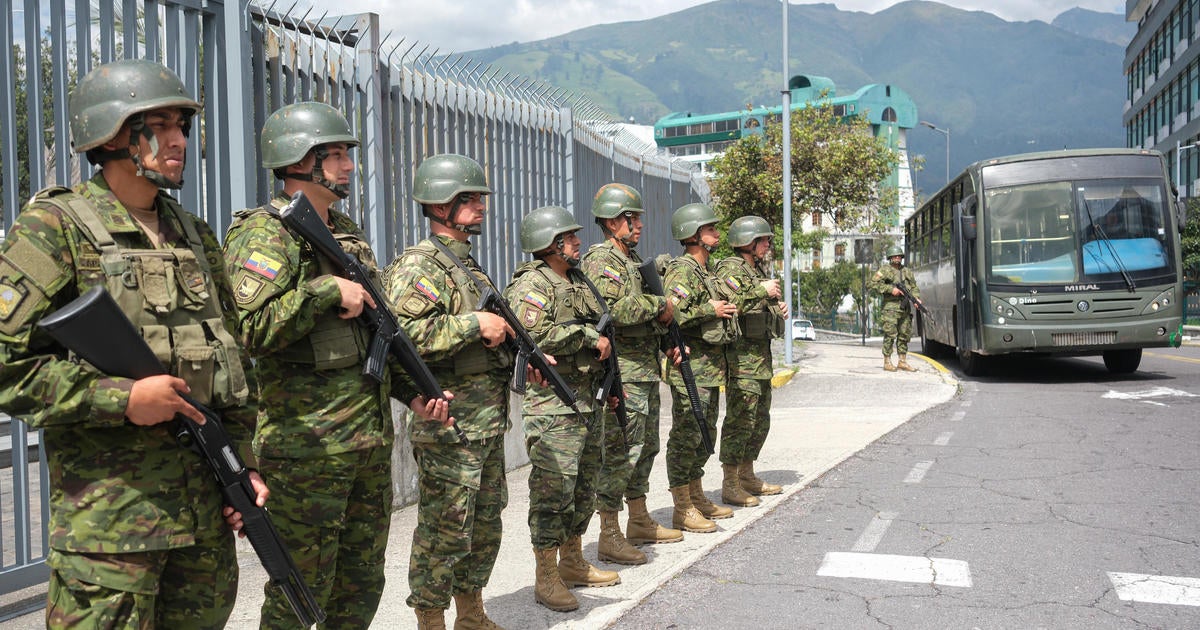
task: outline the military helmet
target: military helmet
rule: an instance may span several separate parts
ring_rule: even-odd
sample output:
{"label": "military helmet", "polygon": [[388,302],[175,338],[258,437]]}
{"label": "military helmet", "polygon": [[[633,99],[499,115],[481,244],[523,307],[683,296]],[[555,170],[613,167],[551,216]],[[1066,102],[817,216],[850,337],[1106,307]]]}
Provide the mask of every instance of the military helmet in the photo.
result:
{"label": "military helmet", "polygon": [[414,176],[413,197],[420,204],[441,204],[450,203],[458,194],[476,192],[484,194],[491,194],[483,169],[476,161],[466,156],[455,154],[439,154],[425,159],[417,168]]}
{"label": "military helmet", "polygon": [[561,206],[545,206],[530,211],[521,221],[520,236],[522,252],[531,253],[541,251],[549,247],[560,234],[576,231],[582,228],[576,221],[571,212]]}
{"label": "military helmet", "polygon": [[736,248],[750,245],[759,237],[769,237],[773,235],[771,228],[765,219],[757,216],[743,216],[733,221],[728,230],[727,241],[730,246]]}
{"label": "military helmet", "polygon": [[601,187],[596,194],[592,206],[592,214],[597,218],[601,219],[618,217],[626,212],[644,213],[641,195],[637,190],[627,185],[616,183],[610,183]]}
{"label": "military helmet", "polygon": [[701,203],[690,203],[679,208],[673,213],[671,223],[672,239],[680,241],[690,238],[696,235],[702,226],[716,224],[718,220],[713,210],[708,205]]}
{"label": "military helmet", "polygon": [[892,245],[887,249],[886,254],[886,258],[890,259],[895,256],[899,256],[903,257],[905,255],[903,250],[900,246],[896,245]]}
{"label": "military helmet", "polygon": [[102,145],[112,139],[131,116],[160,108],[177,107],[185,111],[185,116],[190,119],[202,106],[188,94],[183,83],[177,75],[160,63],[139,59],[129,59],[103,64],[95,68],[81,79],[68,97],[73,150],[82,153]]}
{"label": "military helmet", "polygon": [[262,129],[261,138],[262,166],[270,170],[300,163],[312,148],[325,144],[340,143],[358,147],[359,143],[344,115],[332,106],[318,102],[299,102],[282,107],[269,116]]}

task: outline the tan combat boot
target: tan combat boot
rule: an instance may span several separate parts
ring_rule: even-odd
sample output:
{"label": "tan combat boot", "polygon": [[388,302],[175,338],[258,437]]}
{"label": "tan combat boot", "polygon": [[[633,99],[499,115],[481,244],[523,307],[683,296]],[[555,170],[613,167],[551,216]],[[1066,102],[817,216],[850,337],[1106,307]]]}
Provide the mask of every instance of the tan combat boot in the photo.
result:
{"label": "tan combat boot", "polygon": [[582,553],[581,536],[574,536],[567,539],[565,543],[559,548],[560,560],[558,566],[558,571],[563,583],[569,587],[579,586],[596,587],[605,587],[620,584],[620,577],[617,572],[598,569],[586,561]]}
{"label": "tan combat boot", "polygon": [[558,547],[540,550],[534,549],[536,564],[535,599],[540,604],[554,611],[565,612],[576,610],[579,606],[578,602],[561,579],[557,566]]}
{"label": "tan combat boot", "polygon": [[634,545],[678,542],[684,539],[681,530],[663,527],[652,519],[646,508],[646,496],[628,500],[629,516],[626,533],[627,540]]}
{"label": "tan combat boot", "polygon": [[746,460],[738,464],[738,475],[742,488],[748,492],[755,495],[772,495],[781,494],[782,490],[782,486],[768,483],[755,475],[754,470],[754,460]]}
{"label": "tan combat boot", "polygon": [[638,565],[647,563],[646,555],[628,542],[620,529],[618,519],[618,513],[614,511],[600,511],[601,527],[598,546],[598,556],[600,560],[626,565]]}
{"label": "tan combat boot", "polygon": [[674,527],[690,532],[699,533],[710,533],[716,531],[716,524],[702,515],[693,505],[690,498],[690,489],[688,485],[670,488],[674,503],[674,509],[672,521]]}
{"label": "tan combat boot", "polygon": [[419,608],[414,609],[417,619],[417,626],[418,630],[447,630],[444,619],[444,609],[436,608]]}
{"label": "tan combat boot", "polygon": [[689,496],[694,507],[708,519],[720,519],[731,518],[733,514],[732,509],[714,504],[707,498],[703,491],[701,479],[694,479],[689,484]]}
{"label": "tan combat boot", "polygon": [[892,364],[891,360],[890,355],[885,357],[883,369],[885,371],[891,372],[895,372],[897,368]]}
{"label": "tan combat boot", "polygon": [[906,359],[907,354],[898,355],[899,360],[896,368],[903,371],[914,372],[918,369],[909,364]]}
{"label": "tan combat boot", "polygon": [[762,502],[755,496],[747,492],[741,485],[737,465],[721,464],[724,475],[722,486],[722,500],[725,504],[743,507],[752,507],[757,506]]}
{"label": "tan combat boot", "polygon": [[456,608],[456,617],[453,630],[504,630],[487,617],[484,608],[481,590],[470,593],[460,593],[453,596]]}

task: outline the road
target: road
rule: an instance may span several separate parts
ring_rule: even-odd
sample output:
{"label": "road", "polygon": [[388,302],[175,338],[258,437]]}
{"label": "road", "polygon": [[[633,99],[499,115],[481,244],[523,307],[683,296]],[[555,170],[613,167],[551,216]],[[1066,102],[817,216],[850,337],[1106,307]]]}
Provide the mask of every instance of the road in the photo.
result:
{"label": "road", "polygon": [[1137,374],[1110,376],[1098,358],[999,361],[988,378],[961,378],[960,394],[919,416],[831,471],[651,595],[612,626],[620,628],[856,628],[1055,628],[1200,628],[1200,483],[1200,347],[1147,351]]}

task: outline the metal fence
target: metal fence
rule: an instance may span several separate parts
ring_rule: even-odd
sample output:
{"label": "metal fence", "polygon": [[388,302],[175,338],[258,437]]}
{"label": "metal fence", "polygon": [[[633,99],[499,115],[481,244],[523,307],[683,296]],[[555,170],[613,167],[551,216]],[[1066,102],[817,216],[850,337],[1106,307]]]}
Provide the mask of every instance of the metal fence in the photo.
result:
{"label": "metal fence", "polygon": [[[620,122],[580,96],[459,56],[442,54],[415,40],[380,31],[378,14],[334,16],[276,10],[275,5],[217,0],[0,0],[4,23],[0,24],[0,217],[6,228],[32,193],[48,185],[72,185],[91,175],[91,167],[70,150],[66,98],[77,79],[97,64],[120,58],[149,58],[171,67],[205,106],[189,140],[185,187],[177,193],[182,203],[223,234],[234,211],[266,202],[274,183],[259,163],[258,132],[271,110],[301,100],[325,101],[345,112],[361,141],[353,190],[344,208],[363,226],[382,264],[427,234],[428,225],[409,196],[413,167],[428,155],[446,152],[462,153],[480,161],[494,190],[478,257],[498,283],[504,283],[522,259],[516,236],[521,215],[537,206],[555,204],[572,210],[582,226],[585,243],[601,239],[589,213],[592,194],[604,183],[615,181],[639,187],[646,201],[646,235],[640,250],[654,254],[679,250],[669,239],[669,213],[683,203],[708,200],[707,182],[689,165],[663,155],[622,128]],[[0,595],[44,580],[46,493],[44,458],[30,457],[29,445],[38,443],[22,423],[12,423],[11,467],[5,471],[0,528]]]}

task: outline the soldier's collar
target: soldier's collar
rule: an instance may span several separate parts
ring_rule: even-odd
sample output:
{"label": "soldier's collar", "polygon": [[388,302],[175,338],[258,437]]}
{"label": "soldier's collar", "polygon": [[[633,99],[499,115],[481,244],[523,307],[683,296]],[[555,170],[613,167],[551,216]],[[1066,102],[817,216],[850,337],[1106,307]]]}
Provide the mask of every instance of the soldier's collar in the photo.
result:
{"label": "soldier's collar", "polygon": [[460,241],[447,235],[435,235],[432,237],[437,239],[447,247],[450,251],[461,259],[465,259],[470,255],[472,248],[470,241]]}

